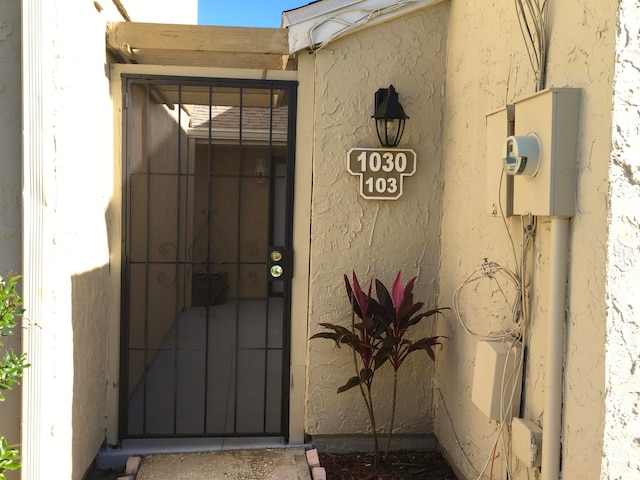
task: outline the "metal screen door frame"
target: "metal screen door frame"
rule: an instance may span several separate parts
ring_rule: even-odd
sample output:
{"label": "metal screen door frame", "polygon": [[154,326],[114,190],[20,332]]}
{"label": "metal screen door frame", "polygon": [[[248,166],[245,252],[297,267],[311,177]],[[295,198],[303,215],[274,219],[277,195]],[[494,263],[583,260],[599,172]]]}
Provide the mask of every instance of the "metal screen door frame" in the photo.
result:
{"label": "metal screen door frame", "polygon": [[[295,139],[297,82],[284,80],[259,80],[123,74],[123,172],[121,325],[120,378],[120,438],[272,436],[288,437],[289,423],[292,248],[293,242],[293,185],[295,161]],[[218,92],[237,92],[239,106],[228,106],[227,112],[236,108],[239,116],[237,143],[228,146],[239,151],[237,178],[225,175],[237,182],[236,267],[235,287],[229,284],[235,274],[216,270],[225,266],[212,260],[211,212],[206,213],[206,261],[195,260],[196,235],[192,220],[182,219],[195,216],[196,207],[182,198],[181,186],[205,182],[208,193],[206,208],[211,210],[213,149],[215,144],[212,112]],[[239,326],[244,311],[261,307],[261,300],[245,300],[239,286],[241,271],[246,266],[253,274],[263,267],[266,280],[264,346],[252,349],[264,356],[264,384],[262,388],[262,429],[240,427],[239,368]],[[268,239],[264,261],[243,261],[239,241],[244,227],[241,206],[244,185],[249,181],[243,165],[244,157],[253,148],[268,148],[267,167],[256,161],[256,182],[268,184]],[[212,330],[222,317],[215,309],[227,309],[230,317],[235,316],[235,360],[230,360],[235,370],[235,392],[230,394],[232,380],[224,394],[232,398],[231,420],[225,415],[220,428],[210,427],[209,400],[216,388],[213,375]],[[153,232],[151,225],[160,215],[151,194],[153,181],[174,185],[177,192],[175,211],[165,211],[168,224],[175,223],[175,260],[155,260],[150,254]],[[176,172],[153,172],[150,161],[153,129],[150,119],[152,104],[169,107],[177,118],[175,146]],[[190,301],[176,300],[173,321],[160,343],[149,346],[156,325],[150,312],[159,298],[149,286],[149,277],[163,267],[173,269],[176,299],[185,292]],[[180,423],[180,394],[185,397],[183,411],[189,409],[190,397],[180,389],[180,378],[198,373],[203,368],[204,399],[202,428],[183,428]],[[250,136],[259,135],[247,127],[246,141],[243,130],[252,107],[248,105],[251,94],[268,93],[269,125],[260,131],[268,131],[267,144]],[[197,140],[186,133],[183,121],[194,116],[190,94],[208,90],[208,138]],[[151,422],[153,409],[165,408],[151,403],[164,395],[172,406],[173,419],[166,420],[162,429]],[[278,108],[286,111],[286,133],[284,142],[275,143],[275,113]],[[204,163],[209,173],[199,175],[195,166],[183,171],[184,156],[194,164],[198,147],[206,150]],[[269,423],[267,408],[274,386],[279,386],[279,417]],[[187,340],[200,347],[182,346],[179,334],[200,320],[204,329]],[[165,382],[173,387],[171,392],[154,392],[147,386],[152,375],[165,375]],[[269,320],[271,315],[283,338],[272,347]],[[181,371],[183,358],[204,358],[204,364]],[[140,91],[144,109],[138,117],[134,110],[133,89]],[[142,420],[136,416],[135,395],[140,391]],[[146,172],[135,173],[133,163],[147,161]],[[145,230],[146,247],[137,246],[142,240],[132,232]],[[140,211],[146,209],[146,227],[140,227]],[[281,370],[278,381],[271,372],[272,363]],[[205,277],[206,287],[198,288],[196,284],[200,277]],[[163,88],[176,94],[177,101],[163,93]],[[146,187],[146,203],[142,209],[141,193]],[[135,252],[146,248],[146,259]],[[190,246],[182,239],[183,235],[191,236]],[[136,291],[143,291],[144,301],[137,298]],[[283,212],[276,214],[276,202]],[[143,310],[141,321],[136,314]],[[164,207],[171,201],[164,199]],[[281,325],[276,321],[281,314]]]}

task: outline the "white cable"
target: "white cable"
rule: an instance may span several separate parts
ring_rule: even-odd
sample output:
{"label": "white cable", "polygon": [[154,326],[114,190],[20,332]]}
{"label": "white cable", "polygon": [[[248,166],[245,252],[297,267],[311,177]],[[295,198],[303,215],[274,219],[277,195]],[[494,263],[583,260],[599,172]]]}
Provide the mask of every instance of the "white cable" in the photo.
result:
{"label": "white cable", "polygon": [[[511,412],[515,398],[515,393],[517,389],[517,377],[524,360],[524,346],[521,346],[520,353],[508,375],[507,370],[508,361],[504,364],[501,387],[501,423],[507,424],[507,435],[502,434],[502,441],[503,449],[507,471],[512,479],[511,465],[510,430],[511,418],[507,417]],[[511,381],[511,391],[508,397],[508,402],[505,409],[504,403],[505,397],[505,390]],[[513,351],[518,340],[514,339],[508,349],[508,356]]]}
{"label": "white cable", "polygon": [[[341,10],[339,15],[347,14],[355,12],[360,12],[364,13],[361,17],[353,21],[348,20],[339,16],[336,16],[324,19],[313,25],[307,33],[307,43],[312,53],[316,53],[323,48],[329,43],[346,34],[352,30],[366,24],[373,19],[379,16],[393,11],[403,7],[409,4],[418,2],[421,0],[401,0],[393,4],[383,8],[367,9],[362,8],[358,9]],[[313,34],[316,29],[329,22],[334,22],[345,26],[333,34],[329,38],[317,45],[315,45],[313,38]]]}
{"label": "white cable", "polygon": [[[474,337],[482,340],[501,339],[517,336],[520,329],[521,301],[521,287],[518,279],[513,272],[500,265],[495,262],[485,259],[482,265],[475,270],[464,280],[462,284],[455,289],[452,296],[452,308],[456,317],[465,331]],[[477,333],[467,326],[460,311],[459,302],[460,293],[465,286],[486,278],[495,281],[506,300],[506,296],[497,279],[498,275],[502,276],[513,283],[516,290],[517,296],[511,305],[512,321],[518,325],[514,330],[496,334],[485,334]]]}
{"label": "white cable", "polygon": [[[509,356],[518,341],[522,342],[520,354],[514,363],[512,368],[508,371],[508,361],[504,365],[502,374],[500,394],[500,427],[493,442],[483,468],[478,475],[477,480],[481,480],[494,454],[501,437],[506,470],[509,477],[513,479],[513,469],[511,451],[510,418],[517,388],[518,373],[523,367],[524,363],[525,347],[528,343],[529,328],[529,315],[527,285],[527,261],[532,244],[536,229],[536,217],[529,216],[529,221],[525,226],[525,216],[520,216],[522,233],[520,259],[516,253],[515,244],[508,225],[501,202],[498,202],[503,223],[508,236],[516,268],[515,272],[487,259],[462,282],[454,291],[452,295],[452,307],[456,317],[465,331],[473,337],[483,340],[490,340],[501,339],[505,342],[510,342],[508,348]],[[510,303],[498,280],[499,276],[508,280],[513,284],[516,290],[516,295],[511,305],[512,320],[517,326],[513,330],[497,334],[484,335],[474,331],[466,325],[460,310],[459,300],[461,292],[465,286],[487,278],[494,281],[506,302]],[[498,194],[500,200],[504,172],[501,172]],[[509,383],[511,381],[511,389],[507,392]],[[470,463],[466,455],[463,451],[466,460]]]}
{"label": "white cable", "polygon": [[515,244],[508,225],[502,204],[502,184],[504,179],[505,173],[504,169],[501,169],[501,172],[498,187],[498,204],[501,217],[504,226],[509,240],[516,267],[516,271],[515,273],[516,277],[519,277],[518,263],[517,256],[515,250]]}
{"label": "white cable", "polygon": [[546,32],[548,4],[546,0],[542,0],[542,4],[537,0],[515,0],[514,2],[519,25],[533,72],[535,81],[535,92],[544,89],[546,71],[547,32]]}
{"label": "white cable", "polygon": [[[501,388],[501,418],[503,423],[506,423],[507,427],[502,436],[503,451],[505,459],[505,465],[509,478],[514,478],[514,469],[511,448],[511,433],[510,429],[511,419],[506,417],[512,409],[513,402],[515,399],[517,373],[522,370],[524,362],[524,348],[527,343],[525,335],[529,333],[528,324],[529,318],[525,275],[527,271],[527,260],[535,231],[536,227],[536,217],[530,217],[529,223],[525,225],[524,220],[524,216],[521,216],[522,247],[520,259],[520,266],[521,278],[519,279],[522,286],[521,290],[522,322],[522,338],[523,342],[519,356],[508,376],[506,372],[507,363],[505,363]],[[512,386],[507,407],[504,409],[504,400],[505,390],[511,381]],[[515,340],[509,347],[509,353],[515,347]]]}
{"label": "white cable", "polygon": [[496,448],[498,442],[500,438],[501,433],[505,423],[501,423],[497,433],[494,441],[491,447],[490,452],[485,463],[476,480],[482,480],[482,478],[491,460],[492,456],[493,449]]}
{"label": "white cable", "polygon": [[440,388],[438,387],[434,387],[437,389],[441,399],[442,404],[447,415],[449,422],[451,426],[451,430],[454,438],[457,444],[459,449],[467,463],[474,473],[478,473],[473,464],[467,456],[456,432],[455,427],[453,423],[452,417],[445,402],[444,397]]}

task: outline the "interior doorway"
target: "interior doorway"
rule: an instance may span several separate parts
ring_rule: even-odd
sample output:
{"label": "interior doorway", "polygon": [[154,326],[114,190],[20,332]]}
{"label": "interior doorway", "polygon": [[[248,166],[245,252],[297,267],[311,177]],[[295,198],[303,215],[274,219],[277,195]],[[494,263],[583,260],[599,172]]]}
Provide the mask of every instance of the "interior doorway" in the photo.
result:
{"label": "interior doorway", "polygon": [[130,75],[123,77],[124,160],[123,185],[123,250],[120,418],[121,437],[286,436],[288,432],[293,183],[295,140],[296,85],[293,81],[238,80]]}

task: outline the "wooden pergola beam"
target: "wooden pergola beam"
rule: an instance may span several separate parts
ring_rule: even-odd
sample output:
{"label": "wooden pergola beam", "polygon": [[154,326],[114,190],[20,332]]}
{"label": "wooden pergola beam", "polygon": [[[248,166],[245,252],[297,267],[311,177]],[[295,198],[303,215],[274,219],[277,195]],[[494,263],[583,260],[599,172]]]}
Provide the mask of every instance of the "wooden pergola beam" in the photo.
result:
{"label": "wooden pergola beam", "polygon": [[134,53],[137,59],[137,63],[153,65],[184,65],[200,67],[213,66],[221,68],[242,68],[257,69],[282,70],[286,57],[279,55],[271,55],[248,53],[209,52],[178,50],[135,49]]}
{"label": "wooden pergola beam", "polygon": [[287,31],[283,29],[269,28],[211,26],[123,22],[110,22],[107,26],[107,42],[110,47],[118,50],[122,44],[129,44],[132,49],[141,50],[147,49],[160,50],[241,53],[266,54],[288,55],[289,51]]}

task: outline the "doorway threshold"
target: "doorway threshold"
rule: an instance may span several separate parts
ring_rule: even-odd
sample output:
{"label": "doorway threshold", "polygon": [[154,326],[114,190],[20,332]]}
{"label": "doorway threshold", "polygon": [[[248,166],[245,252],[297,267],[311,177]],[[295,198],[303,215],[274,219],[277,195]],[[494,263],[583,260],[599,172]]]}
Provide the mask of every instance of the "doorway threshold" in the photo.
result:
{"label": "doorway threshold", "polygon": [[120,447],[108,447],[101,449],[96,460],[96,466],[100,469],[116,469],[125,465],[130,456],[141,456],[157,454],[180,453],[191,453],[230,450],[273,449],[300,448],[304,446],[284,442],[284,437],[208,437],[204,438],[168,438],[124,439]]}

